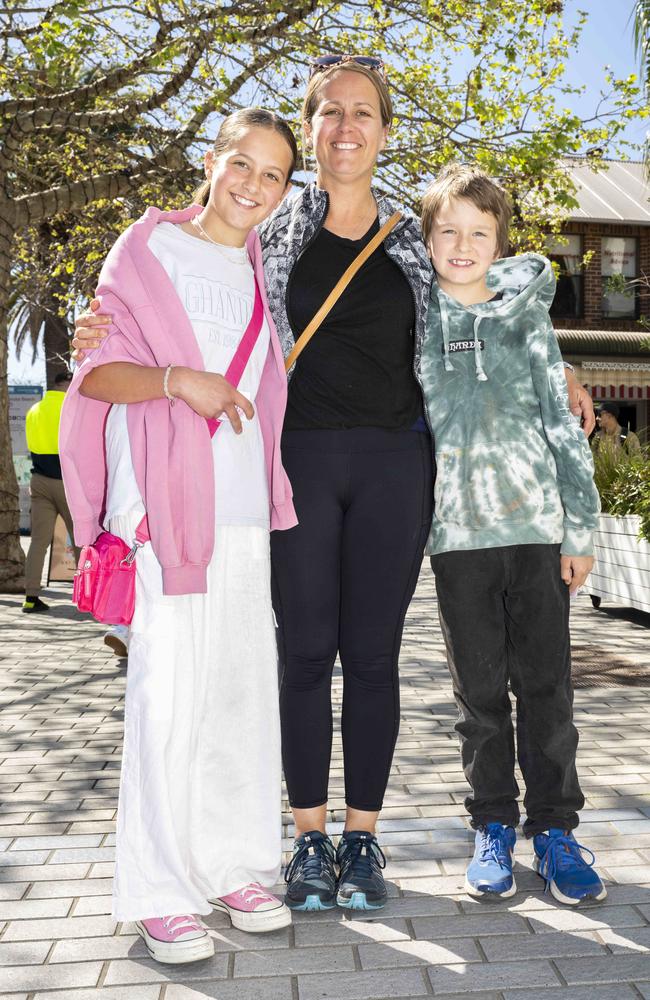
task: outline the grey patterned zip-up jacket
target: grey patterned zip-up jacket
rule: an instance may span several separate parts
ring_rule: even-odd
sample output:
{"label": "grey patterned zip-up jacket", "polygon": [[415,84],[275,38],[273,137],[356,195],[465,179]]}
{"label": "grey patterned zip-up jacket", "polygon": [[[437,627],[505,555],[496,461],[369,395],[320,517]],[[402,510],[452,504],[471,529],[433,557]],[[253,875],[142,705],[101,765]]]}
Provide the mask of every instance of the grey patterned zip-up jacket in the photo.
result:
{"label": "grey patterned zip-up jacket", "polygon": [[[330,196],[312,182],[295,198],[285,200],[278,208],[258,229],[262,245],[266,289],[268,299],[284,354],[286,359],[294,345],[294,337],[287,314],[287,292],[292,272],[301,254],[318,235],[327,214]],[[384,246],[388,255],[399,267],[409,283],[414,297],[416,317],[414,352],[414,371],[418,381],[430,287],[433,272],[421,235],[420,225],[417,218],[385,196],[373,190],[377,204],[380,227],[396,211],[402,211],[403,218],[385,239]],[[295,365],[289,370],[288,377],[292,376]]]}
{"label": "grey patterned zip-up jacket", "polygon": [[527,254],[496,261],[488,270],[487,285],[502,298],[466,307],[445,293],[433,282],[422,362],[422,379],[429,419],[435,438],[437,470],[434,513],[427,553],[538,543],[561,543],[562,554],[578,556],[593,555],[592,534],[598,524],[599,498],[593,479],[593,462],[587,440],[570,411],[563,363],[548,312],[556,288],[550,261],[538,254]]}

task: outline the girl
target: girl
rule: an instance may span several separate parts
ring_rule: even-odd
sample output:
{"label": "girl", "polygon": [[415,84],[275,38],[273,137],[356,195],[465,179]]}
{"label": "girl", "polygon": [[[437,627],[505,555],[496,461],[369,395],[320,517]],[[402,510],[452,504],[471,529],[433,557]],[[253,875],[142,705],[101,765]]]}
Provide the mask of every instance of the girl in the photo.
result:
{"label": "girl", "polygon": [[[287,190],[297,155],[295,138],[284,121],[266,110],[244,109],[226,118],[205,161],[207,181],[200,193],[201,205],[174,212],[149,211],[120,237],[104,264],[97,294],[113,316],[108,338],[76,371],[61,423],[61,459],[78,545],[93,541],[103,525],[132,545],[138,525],[146,511],[151,541],[137,550],[136,606],[130,634],[123,763],[119,799],[113,915],[119,921],[134,921],[152,956],[162,962],[181,963],[212,956],[215,946],[198,916],[215,908],[229,913],[234,926],[247,931],[270,931],[290,923],[289,909],[262,888],[278,880],[281,852],[280,750],[276,650],[270,592],[269,528],[286,529],[296,524],[290,485],[281,464],[279,442],[287,395],[282,353],[265,298],[259,241],[252,228],[277,206]],[[237,390],[223,376],[252,318],[261,329]],[[210,422],[225,415],[217,433],[210,437]]]}

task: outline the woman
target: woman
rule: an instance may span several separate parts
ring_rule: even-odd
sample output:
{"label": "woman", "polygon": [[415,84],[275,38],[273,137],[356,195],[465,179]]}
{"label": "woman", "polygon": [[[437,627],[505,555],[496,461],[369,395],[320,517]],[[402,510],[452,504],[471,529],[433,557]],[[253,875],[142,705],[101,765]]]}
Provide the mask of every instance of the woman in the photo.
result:
{"label": "woman", "polygon": [[[432,446],[424,421],[417,375],[431,271],[417,220],[405,211],[402,219],[360,270],[289,373],[289,395],[282,445],[284,463],[292,483],[299,526],[272,538],[273,599],[279,628],[283,762],[295,823],[294,855],[287,870],[287,904],[294,909],[379,908],[387,901],[376,825],[388,778],[399,724],[398,657],[404,617],[415,587],[431,517]],[[269,300],[285,355],[347,267],[397,207],[372,188],[372,175],[394,114],[380,59],[331,56],[315,62],[303,105],[304,139],[317,164],[316,181],[282,205],[260,230]],[[345,831],[336,850],[326,832],[327,790],[331,744],[331,672],[338,651],[343,669],[343,736],[346,806]],[[97,343],[89,333],[74,344],[84,348]],[[82,317],[77,327],[94,326],[99,317]]]}

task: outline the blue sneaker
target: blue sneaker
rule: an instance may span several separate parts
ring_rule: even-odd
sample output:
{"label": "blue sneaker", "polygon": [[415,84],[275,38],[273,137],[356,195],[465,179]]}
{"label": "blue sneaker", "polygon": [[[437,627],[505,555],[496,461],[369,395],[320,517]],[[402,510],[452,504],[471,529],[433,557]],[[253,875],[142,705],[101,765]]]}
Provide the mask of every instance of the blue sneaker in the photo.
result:
{"label": "blue sneaker", "polygon": [[[591,851],[578,843],[572,833],[556,828],[550,828],[548,833],[541,833],[534,836],[533,843],[535,853],[534,869],[545,881],[545,891],[549,889],[554,898],[563,903],[570,905],[576,905],[588,901],[602,901],[607,895],[607,891],[594,868],[595,856]],[[590,856],[591,860],[585,860],[584,854]]]}
{"label": "blue sneaker", "polygon": [[476,833],[474,855],[466,871],[465,888],[468,894],[476,898],[496,897],[509,898],[517,891],[513,873],[513,855],[516,838],[515,829],[510,826],[504,826],[496,821],[479,828]]}
{"label": "blue sneaker", "polygon": [[344,831],[337,846],[337,860],[340,866],[340,876],[336,901],[340,907],[355,910],[372,910],[382,908],[387,902],[387,892],[382,872],[386,865],[386,859],[374,835],[365,831]]}
{"label": "blue sneaker", "polygon": [[335,867],[336,854],[333,843],[327,835],[319,831],[312,831],[301,836],[295,841],[293,856],[286,869],[284,877],[287,884],[285,903],[290,909],[302,911],[315,911],[333,909],[336,904],[337,881]]}

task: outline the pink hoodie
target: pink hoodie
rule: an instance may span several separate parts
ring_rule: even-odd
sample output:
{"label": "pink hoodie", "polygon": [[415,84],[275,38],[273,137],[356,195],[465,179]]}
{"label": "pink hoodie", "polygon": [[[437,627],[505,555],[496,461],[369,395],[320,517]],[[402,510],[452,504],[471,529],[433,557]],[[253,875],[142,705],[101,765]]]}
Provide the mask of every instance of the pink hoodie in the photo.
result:
{"label": "pink hoodie", "polygon": [[[77,368],[63,404],[59,435],[59,448],[65,489],[75,526],[75,540],[78,545],[91,544],[102,530],[107,474],[103,431],[111,404],[80,396],[79,387],[90,369],[117,361],[162,367],[172,364],[204,370],[201,353],[186,312],[167,274],[147,244],[154,226],[161,222],[185,222],[203,210],[195,205],[180,211],[163,212],[152,207],[120,236],[103,265],[96,294],[104,312],[113,314],[108,338]],[[179,399],[172,408],[165,398],[127,406],[127,422],[133,464],[138,485],[147,513],[152,547],[162,567],[164,594],[206,593],[206,569],[214,548],[215,497],[211,440],[206,421]],[[253,230],[246,243],[262,295],[265,315],[271,332],[271,342],[255,403],[263,438],[269,488],[271,529],[288,529],[297,524],[290,483],[281,463],[280,439],[287,398],[287,385],[283,356],[265,293],[259,237]]]}

